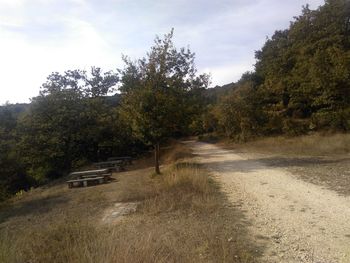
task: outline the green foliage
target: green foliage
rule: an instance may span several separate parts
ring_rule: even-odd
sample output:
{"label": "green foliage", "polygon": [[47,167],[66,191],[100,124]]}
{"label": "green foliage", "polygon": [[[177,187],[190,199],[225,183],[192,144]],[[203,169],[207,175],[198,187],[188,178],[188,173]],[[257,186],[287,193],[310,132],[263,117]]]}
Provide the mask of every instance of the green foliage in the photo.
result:
{"label": "green foliage", "polygon": [[44,183],[51,179],[56,178],[65,174],[75,167],[113,155],[133,154],[141,144],[132,137],[130,124],[122,118],[119,109],[117,96],[107,96],[114,88],[118,80],[117,74],[112,72],[103,73],[100,68],[92,68],[90,73],[79,70],[67,71],[63,74],[57,73],[52,73],[41,87],[40,96],[33,98],[29,105],[7,105],[0,107],[0,200],[23,189],[27,190],[30,186]]}
{"label": "green foliage", "polygon": [[125,68],[121,72],[121,81],[122,85],[120,89],[123,100],[123,111],[132,123],[133,130],[136,136],[148,143],[154,144],[172,135],[181,134],[189,124],[191,120],[191,113],[197,112],[199,94],[208,84],[208,75],[196,76],[196,70],[194,66],[194,54],[188,49],[182,48],[178,51],[172,44],[173,31],[165,36],[164,39],[156,38],[155,43],[146,57],[134,62],[124,56]]}
{"label": "green foliage", "polygon": [[[199,103],[197,103],[201,92],[208,84],[209,77],[205,75],[196,76],[196,70],[194,64],[194,54],[188,49],[182,48],[178,51],[174,46],[172,41],[173,31],[170,33],[164,36],[164,39],[156,38],[154,45],[151,49],[146,58],[139,59],[138,61],[132,61],[128,58],[124,56],[125,68],[120,71],[121,75],[121,85],[120,89],[122,97],[122,108],[125,118],[131,121],[132,128],[135,136],[147,143],[155,146],[157,157],[159,144],[163,140],[172,136],[180,135],[186,133],[194,115],[198,112]],[[156,170],[158,165],[156,156]]]}
{"label": "green foliage", "polygon": [[251,137],[259,135],[262,132],[261,127],[265,120],[264,115],[261,114],[262,110],[260,103],[259,96],[261,96],[257,90],[256,84],[254,80],[255,75],[252,73],[246,73],[237,84],[237,88],[233,90],[230,94],[222,98],[219,104],[218,115],[219,124],[222,126],[226,135],[231,138],[243,141]]}
{"label": "green foliage", "polygon": [[328,129],[332,130],[349,131],[350,91],[350,3],[345,0],[327,0],[323,6],[316,10],[310,10],[308,6],[304,7],[301,15],[294,20],[288,29],[276,32],[271,38],[267,40],[262,49],[256,52],[256,60],[255,71],[249,80],[245,75],[236,85],[236,89],[218,104],[221,110],[220,124],[228,136],[239,139],[245,139],[256,135],[277,134],[299,135],[311,131]]}
{"label": "green foliage", "polygon": [[20,135],[19,149],[27,168],[28,174],[37,181],[44,182],[48,179],[57,177],[67,172],[72,168],[89,162],[99,160],[101,148],[111,148],[115,154],[128,150],[127,146],[132,144],[130,137],[130,130],[126,123],[122,122],[115,107],[110,107],[102,96],[108,94],[111,88],[113,88],[118,80],[117,75],[112,73],[102,74],[100,69],[92,68],[91,77],[87,76],[86,72],[77,70],[64,72],[64,74],[54,73],[49,76],[47,82],[43,84],[40,95],[33,99],[29,109],[24,116],[20,119],[18,131]]}
{"label": "green foliage", "polygon": [[16,133],[17,120],[18,116],[25,108],[20,105],[5,105],[0,107],[0,201],[6,198],[10,194],[15,193],[18,188],[25,188],[28,182],[28,178],[25,176],[23,165],[19,159],[18,153],[16,147],[16,142],[18,137]]}

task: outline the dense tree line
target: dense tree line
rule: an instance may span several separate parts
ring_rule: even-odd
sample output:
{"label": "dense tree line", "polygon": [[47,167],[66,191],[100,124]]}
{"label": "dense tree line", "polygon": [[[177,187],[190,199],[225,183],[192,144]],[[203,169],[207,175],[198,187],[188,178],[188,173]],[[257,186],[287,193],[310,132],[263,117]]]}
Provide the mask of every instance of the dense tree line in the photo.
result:
{"label": "dense tree line", "polygon": [[1,139],[0,156],[0,191],[3,198],[8,194],[14,193],[19,189],[23,189],[43,183],[66,174],[72,169],[97,160],[102,159],[110,155],[132,154],[143,146],[138,140],[131,136],[131,128],[127,121],[123,120],[118,108],[119,100],[118,96],[106,97],[118,82],[118,75],[113,72],[102,72],[100,68],[92,68],[90,73],[78,70],[67,71],[63,74],[57,73],[52,73],[41,87],[40,95],[32,99],[31,103],[25,107],[18,109],[13,105],[7,105],[0,107],[0,135]]}
{"label": "dense tree line", "polygon": [[324,5],[315,10],[310,10],[308,6],[304,7],[301,15],[295,18],[287,30],[276,31],[273,35],[256,54],[256,60],[255,71],[246,73],[233,87],[230,94],[222,96],[221,100],[210,111],[217,120],[218,124],[215,130],[224,132],[229,137],[240,140],[245,140],[255,136],[279,134],[297,135],[312,131],[327,130],[350,131],[350,2],[345,0],[327,0]]}

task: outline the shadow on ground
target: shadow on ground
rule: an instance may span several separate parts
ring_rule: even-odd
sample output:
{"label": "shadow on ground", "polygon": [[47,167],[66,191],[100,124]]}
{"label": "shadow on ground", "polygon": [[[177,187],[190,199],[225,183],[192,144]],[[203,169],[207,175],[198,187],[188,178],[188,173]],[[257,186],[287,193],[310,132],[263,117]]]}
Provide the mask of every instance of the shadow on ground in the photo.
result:
{"label": "shadow on ground", "polygon": [[63,204],[67,203],[68,199],[66,196],[60,195],[55,195],[38,198],[27,200],[19,201],[12,205],[8,204],[1,208],[0,219],[0,224],[8,220],[13,217],[22,217],[38,215],[43,215],[50,212]]}

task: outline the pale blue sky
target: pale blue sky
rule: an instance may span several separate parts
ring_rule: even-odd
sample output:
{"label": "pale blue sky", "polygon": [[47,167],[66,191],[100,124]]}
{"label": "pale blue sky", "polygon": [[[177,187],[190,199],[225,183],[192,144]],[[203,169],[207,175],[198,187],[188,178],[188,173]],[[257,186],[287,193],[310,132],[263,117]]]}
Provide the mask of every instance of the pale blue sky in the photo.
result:
{"label": "pale blue sky", "polygon": [[28,102],[31,97],[38,95],[40,86],[51,72],[72,69],[88,69],[92,66],[99,66],[106,70],[111,70],[122,67],[121,53],[136,59],[146,54],[152,44],[155,35],[162,35],[175,27],[175,42],[178,47],[189,45],[196,54],[196,64],[199,72],[210,72],[212,76],[212,86],[225,84],[238,80],[242,73],[253,69],[254,59],[254,51],[260,49],[268,36],[278,29],[285,29],[293,18],[301,13],[301,6],[309,3],[312,10],[323,4],[323,0],[218,0],[214,1],[184,0],[138,0],[0,0],[0,104],[7,102]]}

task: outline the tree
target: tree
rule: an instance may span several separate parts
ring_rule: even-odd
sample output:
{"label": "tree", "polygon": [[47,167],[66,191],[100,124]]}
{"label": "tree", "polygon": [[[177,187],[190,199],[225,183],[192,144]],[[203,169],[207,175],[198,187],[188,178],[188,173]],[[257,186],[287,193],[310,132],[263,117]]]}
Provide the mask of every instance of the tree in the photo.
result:
{"label": "tree", "polygon": [[265,119],[261,107],[261,102],[260,95],[257,91],[257,82],[255,73],[248,72],[243,74],[240,80],[236,84],[234,89],[221,99],[219,104],[218,117],[220,126],[222,126],[226,136],[239,141],[246,141],[246,140],[263,133],[262,129]]}
{"label": "tree", "polygon": [[[241,80],[237,84],[236,91],[225,100],[221,101],[221,106],[223,118],[221,122],[231,137],[241,137],[243,131],[247,130],[246,134],[274,134],[285,134],[296,135],[317,130],[328,129],[350,131],[350,39],[350,2],[346,0],[327,0],[324,5],[315,10],[310,10],[308,5],[303,7],[302,14],[294,19],[288,29],[276,31],[272,37],[268,39],[260,51],[256,51],[256,60],[254,76],[254,89],[247,88]],[[240,125],[243,119],[246,125]],[[260,116],[257,120],[254,116]]]}
{"label": "tree", "polygon": [[0,201],[8,197],[8,195],[13,194],[20,188],[25,190],[28,186],[28,179],[25,175],[24,168],[21,162],[18,154],[16,148],[16,142],[18,138],[16,133],[17,119],[19,114],[26,108],[22,105],[13,105],[7,104],[0,107]]}
{"label": "tree", "polygon": [[116,115],[114,109],[106,105],[104,97],[115,85],[118,79],[116,73],[109,72],[103,75],[99,68],[92,68],[91,76],[84,71],[76,70],[67,71],[63,74],[57,73],[52,73],[41,87],[40,96],[33,98],[30,107],[24,116],[20,119],[19,126],[20,140],[19,147],[23,160],[27,167],[28,174],[37,181],[41,182],[51,177],[57,177],[67,172],[73,167],[88,161],[92,161],[98,159],[98,148],[101,143],[105,144],[108,139],[112,145],[115,137],[125,138],[124,133],[116,133],[107,139],[106,134],[111,135],[111,131],[122,131],[114,126],[119,126],[118,117],[109,118]]}
{"label": "tree", "polygon": [[170,33],[165,35],[163,39],[156,37],[154,45],[146,57],[132,62],[128,57],[124,57],[125,68],[120,70],[121,78],[121,85],[120,89],[122,97],[122,106],[125,116],[131,121],[133,130],[135,135],[146,143],[153,145],[155,158],[155,173],[160,174],[159,164],[160,144],[163,140],[175,134],[181,134],[186,126],[190,125],[191,117],[189,103],[191,97],[190,93],[197,89],[203,89],[207,87],[209,79],[208,75],[196,75],[197,72],[194,63],[195,54],[191,52],[189,48],[182,48],[178,51],[174,46],[172,41],[173,35],[173,29]]}

